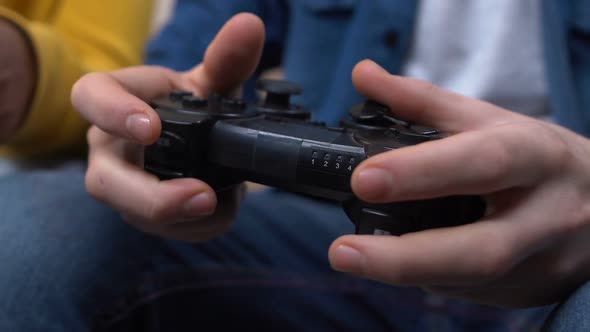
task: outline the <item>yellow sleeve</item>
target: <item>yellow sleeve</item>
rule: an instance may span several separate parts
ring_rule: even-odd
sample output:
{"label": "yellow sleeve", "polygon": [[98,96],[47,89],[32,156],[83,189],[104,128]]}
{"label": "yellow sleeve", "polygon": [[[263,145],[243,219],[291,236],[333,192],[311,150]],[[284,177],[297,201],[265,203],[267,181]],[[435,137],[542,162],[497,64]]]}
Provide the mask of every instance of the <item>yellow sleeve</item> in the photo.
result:
{"label": "yellow sleeve", "polygon": [[5,155],[22,158],[48,157],[54,154],[82,150],[86,143],[85,134],[88,125],[70,105],[70,90],[74,83],[84,74],[93,71],[107,71],[122,67],[141,63],[144,45],[148,37],[152,12],[152,0],[113,0],[91,1],[68,0],[62,1],[54,18],[48,23],[27,20],[12,11],[0,7],[0,15],[18,25],[29,37],[34,48],[38,66],[38,80],[33,101],[27,118],[23,126],[12,140],[0,150]]}

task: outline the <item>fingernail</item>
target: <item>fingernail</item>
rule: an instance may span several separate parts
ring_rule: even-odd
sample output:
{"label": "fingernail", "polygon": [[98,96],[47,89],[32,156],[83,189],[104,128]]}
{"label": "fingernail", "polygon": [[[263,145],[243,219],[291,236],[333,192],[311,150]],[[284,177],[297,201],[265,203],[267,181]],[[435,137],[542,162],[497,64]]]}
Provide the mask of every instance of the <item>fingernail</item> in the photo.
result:
{"label": "fingernail", "polygon": [[209,193],[203,192],[189,199],[184,205],[184,211],[187,217],[199,217],[211,215],[214,211],[213,200]]}
{"label": "fingernail", "polygon": [[149,141],[152,137],[152,132],[151,121],[147,115],[139,113],[132,115],[128,117],[126,121],[126,125],[127,129],[131,136],[140,142],[144,142]]}
{"label": "fingernail", "polygon": [[385,197],[393,189],[393,179],[389,172],[379,168],[366,168],[360,172],[356,178],[355,185],[355,192],[360,198],[368,200],[376,200]]}
{"label": "fingernail", "polygon": [[352,273],[362,273],[362,265],[363,257],[361,253],[357,250],[351,247],[344,245],[339,245],[334,251],[332,256],[331,263],[332,267],[336,270],[343,272]]}

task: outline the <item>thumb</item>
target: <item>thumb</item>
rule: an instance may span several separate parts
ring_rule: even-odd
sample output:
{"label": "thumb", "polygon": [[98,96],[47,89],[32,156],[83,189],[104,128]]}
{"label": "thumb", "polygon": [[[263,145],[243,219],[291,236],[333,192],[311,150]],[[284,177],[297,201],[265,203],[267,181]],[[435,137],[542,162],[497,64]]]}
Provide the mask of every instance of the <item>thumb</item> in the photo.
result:
{"label": "thumb", "polygon": [[234,16],[223,26],[209,46],[206,52],[202,63],[185,74],[183,78],[203,96],[213,92],[222,93],[228,92],[238,87],[252,75],[258,65],[262,53],[265,37],[265,30],[263,22],[257,16],[247,13],[242,13]]}

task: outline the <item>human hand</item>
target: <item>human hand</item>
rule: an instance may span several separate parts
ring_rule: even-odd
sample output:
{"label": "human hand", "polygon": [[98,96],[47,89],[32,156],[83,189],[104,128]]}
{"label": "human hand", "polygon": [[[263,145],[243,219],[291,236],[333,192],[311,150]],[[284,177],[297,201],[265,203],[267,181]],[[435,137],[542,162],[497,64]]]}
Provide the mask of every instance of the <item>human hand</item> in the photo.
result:
{"label": "human hand", "polygon": [[72,92],[72,101],[76,109],[93,124],[88,133],[89,151],[89,164],[86,176],[86,187],[90,194],[121,212],[126,220],[137,227],[148,232],[187,241],[202,241],[226,231],[230,225],[243,194],[242,188],[224,193],[218,197],[210,186],[196,179],[180,179],[162,181],[141,169],[142,146],[154,143],[160,135],[161,124],[156,112],[144,102],[166,94],[175,89],[187,90],[204,97],[213,92],[221,93],[234,91],[253,73],[261,55],[265,35],[263,23],[252,14],[240,14],[232,18],[220,31],[207,50],[202,64],[187,72],[181,73],[158,67],[136,67],[109,73],[94,73],[81,78],[75,85]]}
{"label": "human hand", "polygon": [[532,306],[552,303],[562,299],[590,276],[590,146],[588,139],[559,126],[508,111],[488,103],[458,95],[421,81],[391,75],[372,62],[364,60],[353,70],[353,81],[361,94],[386,104],[400,118],[437,128],[454,135],[446,138],[373,156],[357,167],[352,178],[352,187],[357,196],[368,202],[393,202],[403,200],[425,199],[456,194],[481,194],[488,202],[488,213],[478,222],[462,226],[429,230],[399,236],[344,236],[333,242],[329,254],[334,269],[397,285],[417,286],[433,292],[493,305],[508,306]]}
{"label": "human hand", "polygon": [[4,19],[0,19],[0,143],[4,142],[12,137],[24,122],[33,97],[36,84],[37,70],[37,66],[34,53],[31,47],[30,42],[24,33],[20,31],[13,23],[9,22]]}

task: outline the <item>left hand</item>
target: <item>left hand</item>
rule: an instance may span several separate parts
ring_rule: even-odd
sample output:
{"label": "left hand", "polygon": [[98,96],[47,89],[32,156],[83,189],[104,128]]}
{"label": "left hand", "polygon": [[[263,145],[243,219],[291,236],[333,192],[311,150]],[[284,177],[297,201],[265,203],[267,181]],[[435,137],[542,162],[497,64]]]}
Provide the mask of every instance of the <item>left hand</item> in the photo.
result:
{"label": "left hand", "polygon": [[482,195],[488,202],[487,215],[473,224],[423,231],[399,236],[344,236],[333,242],[329,254],[331,263],[335,269],[397,285],[418,286],[430,291],[492,305],[509,306],[530,306],[547,304],[561,300],[590,277],[590,141],[562,127],[512,112],[482,101],[461,96],[419,80],[394,76],[370,61],[363,61],[353,71],[353,80],[358,90],[367,97],[384,103],[400,118],[440,129],[453,135],[443,139],[400,149],[374,156],[357,167],[352,178],[352,187],[358,197],[369,202],[388,202],[431,198],[456,194]]}
{"label": "left hand", "polygon": [[94,197],[120,213],[126,222],[145,232],[182,241],[202,242],[222,234],[229,230],[245,192],[241,186],[222,192],[216,192],[206,183],[194,178],[187,178],[162,181],[154,175],[145,171],[143,167],[143,147],[154,143],[160,136],[162,128],[159,116],[146,101],[169,94],[174,89],[192,91],[198,96],[205,97],[212,93],[230,94],[239,88],[255,69],[262,53],[265,35],[264,25],[260,18],[248,13],[242,13],[234,16],[222,27],[205,52],[203,61],[190,70],[183,72],[152,66],[131,67],[108,73],[91,73],[81,78],[72,89],[72,104],[92,125],[88,133],[89,152],[86,176],[86,189]]}

